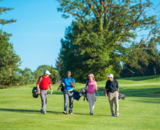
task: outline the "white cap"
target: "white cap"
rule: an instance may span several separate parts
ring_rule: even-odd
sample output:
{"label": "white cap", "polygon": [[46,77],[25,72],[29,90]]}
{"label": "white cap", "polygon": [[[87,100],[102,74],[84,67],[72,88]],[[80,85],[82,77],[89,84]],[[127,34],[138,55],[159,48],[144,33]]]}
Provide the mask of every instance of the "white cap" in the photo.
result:
{"label": "white cap", "polygon": [[108,77],[112,77],[113,78],[114,77],[113,74],[109,74]]}
{"label": "white cap", "polygon": [[46,74],[50,75],[51,73],[47,70],[43,73]]}

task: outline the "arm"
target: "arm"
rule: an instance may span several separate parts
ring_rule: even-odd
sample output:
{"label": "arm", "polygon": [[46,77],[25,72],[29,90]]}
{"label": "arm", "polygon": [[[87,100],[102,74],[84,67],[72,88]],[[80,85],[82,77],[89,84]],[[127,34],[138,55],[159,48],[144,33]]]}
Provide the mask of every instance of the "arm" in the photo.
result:
{"label": "arm", "polygon": [[52,89],[52,87],[50,83],[49,87],[51,91]]}
{"label": "arm", "polygon": [[37,89],[39,95],[40,93],[40,91],[39,84],[37,84]]}
{"label": "arm", "polygon": [[90,81],[86,81],[86,85],[84,89],[86,90],[88,86],[88,82]]}
{"label": "arm", "polygon": [[75,83],[71,82],[70,83],[75,89]]}
{"label": "arm", "polygon": [[73,78],[71,83],[70,81],[70,83],[75,89],[75,80]]}
{"label": "arm", "polygon": [[117,88],[117,92],[119,93],[119,88]]}
{"label": "arm", "polygon": [[105,92],[105,97],[107,97],[107,91],[108,83],[106,81]]}
{"label": "arm", "polygon": [[119,94],[119,85],[117,80],[117,91]]}
{"label": "arm", "polygon": [[51,95],[53,92],[52,87],[50,83],[49,86],[49,87],[51,91]]}
{"label": "arm", "polygon": [[40,94],[40,89],[39,84],[40,80],[39,82],[40,79],[40,77],[37,82],[37,92],[38,90],[37,94]]}
{"label": "arm", "polygon": [[97,84],[97,82],[95,85],[95,89],[98,93]]}

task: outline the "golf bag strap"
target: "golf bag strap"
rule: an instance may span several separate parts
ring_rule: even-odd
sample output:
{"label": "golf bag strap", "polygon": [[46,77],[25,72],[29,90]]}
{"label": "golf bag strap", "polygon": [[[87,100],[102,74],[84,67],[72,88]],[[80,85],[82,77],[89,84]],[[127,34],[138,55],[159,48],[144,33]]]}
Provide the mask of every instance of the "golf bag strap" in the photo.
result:
{"label": "golf bag strap", "polygon": [[[61,92],[64,92],[64,87],[62,85],[61,90]],[[64,77],[63,82],[65,82],[65,78]]]}
{"label": "golf bag strap", "polygon": [[42,82],[42,76],[40,76],[40,85]]}
{"label": "golf bag strap", "polygon": [[87,88],[89,81],[90,80],[87,80],[86,85],[84,89],[88,89]]}

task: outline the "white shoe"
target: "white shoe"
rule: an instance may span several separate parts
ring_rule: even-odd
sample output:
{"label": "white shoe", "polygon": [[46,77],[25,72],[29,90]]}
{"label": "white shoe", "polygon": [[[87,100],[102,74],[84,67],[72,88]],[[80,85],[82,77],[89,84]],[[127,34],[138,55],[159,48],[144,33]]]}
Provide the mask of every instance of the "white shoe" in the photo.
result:
{"label": "white shoe", "polygon": [[65,111],[63,111],[63,114],[67,114],[67,112]]}

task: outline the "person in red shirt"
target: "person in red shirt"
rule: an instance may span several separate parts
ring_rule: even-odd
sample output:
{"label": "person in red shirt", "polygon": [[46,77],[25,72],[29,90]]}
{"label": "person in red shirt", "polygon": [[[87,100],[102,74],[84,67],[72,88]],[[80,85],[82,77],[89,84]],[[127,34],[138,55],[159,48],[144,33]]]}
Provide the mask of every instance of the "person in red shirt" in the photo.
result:
{"label": "person in red shirt", "polygon": [[51,84],[52,84],[51,80],[49,76],[51,74],[47,69],[44,73],[44,75],[39,77],[39,78],[37,82],[37,86],[38,94],[40,94],[41,98],[42,105],[41,112],[41,113],[45,114],[46,112],[47,97],[48,89],[48,85],[50,87],[51,93],[52,95],[53,90],[52,92],[52,88]]}

